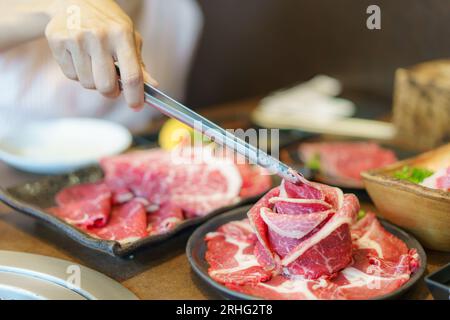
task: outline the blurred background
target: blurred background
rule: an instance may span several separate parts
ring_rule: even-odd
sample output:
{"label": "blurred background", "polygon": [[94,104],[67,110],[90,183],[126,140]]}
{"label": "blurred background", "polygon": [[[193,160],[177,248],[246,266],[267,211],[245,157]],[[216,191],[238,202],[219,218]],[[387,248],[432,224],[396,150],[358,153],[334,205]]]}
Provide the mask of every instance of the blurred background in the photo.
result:
{"label": "blurred background", "polygon": [[[226,129],[244,129],[236,132],[241,138],[262,148],[311,180],[342,188],[343,192],[356,194],[361,205],[360,218],[370,211],[413,234],[427,248],[426,273],[439,272],[449,274],[450,236],[450,0],[115,0],[130,17],[143,38],[142,58],[161,90]],[[0,201],[29,216],[21,215],[0,203],[0,249],[26,252],[78,261],[119,281],[142,298],[209,298],[198,286],[185,255],[186,240],[199,220],[191,220],[182,234],[177,227],[192,217],[227,211],[233,206],[254,201],[281,181],[264,176],[257,167],[217,163],[196,168],[189,162],[171,163],[179,153],[170,151],[178,146],[187,151],[193,142],[206,144],[206,148],[192,148],[210,157],[214,145],[199,133],[149,106],[137,113],[127,107],[124,97],[109,99],[66,78],[52,54],[42,31],[36,39],[2,49],[2,36],[31,22],[18,13],[16,29],[10,28],[8,9],[21,2],[0,0],[0,166]],[[419,281],[407,298],[432,299],[420,272],[410,278]],[[376,4],[381,9],[381,30],[367,29],[368,7]],[[91,0],[91,11],[97,19],[115,18],[108,9],[98,10],[99,1]],[[150,244],[149,250],[135,257],[133,250]],[[92,235],[103,240],[126,241],[144,240],[131,243],[93,240]],[[133,259],[118,260],[115,256],[132,254]],[[428,285],[446,289],[447,282]],[[410,249],[421,247],[410,239]],[[20,282],[16,292],[27,292]],[[197,160],[198,156],[182,158]]]}
{"label": "blurred background", "polygon": [[[356,139],[376,140],[410,149],[429,150],[450,140],[450,5],[449,0],[339,0],[244,0],[116,0],[144,38],[142,58],[151,74],[158,80],[160,89],[225,128],[276,128],[282,130],[281,145],[285,146],[311,135],[324,135]],[[49,144],[48,150],[42,147],[43,142],[34,140],[43,129],[51,127],[47,121],[68,119],[72,122],[54,125],[67,131],[48,132],[48,141],[61,137],[60,145],[67,145],[67,136],[78,138],[80,132],[87,132],[87,121],[74,125],[71,118],[90,118],[89,126],[100,127],[91,120],[104,120],[125,126],[130,131],[119,149],[126,149],[131,140],[138,145],[165,141],[181,124],[172,122],[166,131],[161,130],[168,120],[153,108],[147,107],[137,113],[127,108],[124,98],[109,99],[66,78],[51,53],[46,39],[42,35],[36,39],[22,43],[0,53],[0,86],[3,90],[0,102],[0,148],[7,156],[50,152],[52,157],[63,153],[59,144]],[[368,9],[373,4],[381,9],[381,30],[371,30],[367,27]],[[117,139],[111,139],[110,126],[96,136],[111,140],[111,146],[117,153]],[[165,140],[160,137],[160,131],[167,132]],[[83,149],[88,142],[77,142]]]}
{"label": "blurred background", "polygon": [[[237,0],[217,1],[199,0],[204,16],[204,28],[188,81],[186,103],[193,107],[202,107],[250,97],[261,96],[280,88],[287,87],[308,79],[319,73],[334,76],[343,82],[344,89],[354,91],[377,100],[378,106],[391,107],[395,69],[424,61],[450,56],[450,4],[448,0],[400,0],[392,1],[342,0],[338,1],[328,0],[307,1],[295,0]],[[367,30],[366,25],[366,8],[373,3],[381,7],[381,30]]]}

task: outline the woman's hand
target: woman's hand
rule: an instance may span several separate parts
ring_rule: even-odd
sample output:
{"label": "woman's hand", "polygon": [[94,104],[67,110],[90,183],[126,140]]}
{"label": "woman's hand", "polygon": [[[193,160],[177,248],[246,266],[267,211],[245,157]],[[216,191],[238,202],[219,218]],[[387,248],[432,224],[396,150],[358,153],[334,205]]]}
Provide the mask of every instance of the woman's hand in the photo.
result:
{"label": "woman's hand", "polygon": [[120,93],[116,71],[114,63],[118,63],[120,70],[124,96],[129,106],[135,109],[140,109],[144,103],[143,84],[144,80],[156,85],[155,81],[145,72],[141,56],[142,39],[134,29],[132,21],[113,0],[56,0],[51,8],[50,13],[50,21],[47,25],[45,32],[49,45],[56,60],[59,64],[63,72],[68,78],[79,81],[85,88],[96,89],[106,97],[117,97]]}

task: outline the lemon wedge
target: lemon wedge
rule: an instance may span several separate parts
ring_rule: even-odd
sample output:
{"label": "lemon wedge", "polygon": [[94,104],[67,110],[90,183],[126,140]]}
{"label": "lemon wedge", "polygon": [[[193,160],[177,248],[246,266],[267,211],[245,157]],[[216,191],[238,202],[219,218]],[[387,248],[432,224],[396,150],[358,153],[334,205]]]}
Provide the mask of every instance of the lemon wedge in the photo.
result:
{"label": "lemon wedge", "polygon": [[192,145],[196,142],[211,142],[207,137],[202,135],[201,133],[194,130],[190,127],[179,121],[171,118],[166,121],[162,127],[160,131],[158,140],[160,147],[166,150],[170,150],[182,143],[186,145]]}

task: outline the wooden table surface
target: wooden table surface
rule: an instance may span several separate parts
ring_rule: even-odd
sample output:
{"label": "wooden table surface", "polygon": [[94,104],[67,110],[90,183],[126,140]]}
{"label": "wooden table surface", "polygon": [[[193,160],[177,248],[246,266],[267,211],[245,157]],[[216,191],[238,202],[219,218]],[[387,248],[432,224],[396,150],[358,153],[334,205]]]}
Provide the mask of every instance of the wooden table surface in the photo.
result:
{"label": "wooden table surface", "polygon": [[[185,247],[187,240],[193,229],[186,230],[174,238],[160,245],[146,248],[137,252],[132,259],[117,259],[81,246],[49,226],[34,219],[0,204],[0,250],[11,250],[44,255],[64,259],[87,266],[103,273],[115,279],[131,290],[141,299],[194,299],[217,298],[219,297],[204,286],[191,270],[185,254]],[[221,121],[226,128],[246,127],[249,125],[248,118],[249,112],[256,104],[255,99],[243,102],[235,103],[205,110],[204,114]],[[10,168],[0,162],[0,186],[6,187],[32,180],[37,180],[39,176],[27,174]],[[450,254],[431,251],[427,250],[428,258],[427,273],[432,272],[450,261]],[[404,297],[410,299],[432,299],[422,279],[419,284]],[[361,206],[366,209],[373,209],[373,205],[368,200],[361,200]]]}

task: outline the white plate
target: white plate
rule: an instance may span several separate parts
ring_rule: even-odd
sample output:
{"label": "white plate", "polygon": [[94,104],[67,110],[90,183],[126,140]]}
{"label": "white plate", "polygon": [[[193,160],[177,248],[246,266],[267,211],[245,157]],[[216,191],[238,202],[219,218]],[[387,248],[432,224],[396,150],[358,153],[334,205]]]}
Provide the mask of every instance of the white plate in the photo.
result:
{"label": "white plate", "polygon": [[139,299],[133,293],[114,280],[94,270],[70,261],[40,255],[18,252],[0,250],[0,300],[91,300],[134,300]]}
{"label": "white plate", "polygon": [[130,133],[125,127],[108,121],[88,118],[63,118],[29,123],[13,130],[0,139],[0,159],[15,168],[34,173],[49,174],[57,174],[71,171],[84,166],[98,162],[100,158],[120,153],[127,149],[133,140]]}

